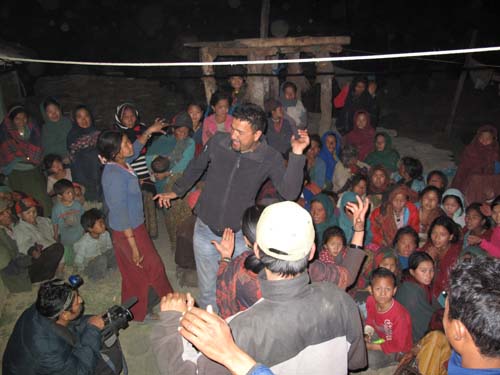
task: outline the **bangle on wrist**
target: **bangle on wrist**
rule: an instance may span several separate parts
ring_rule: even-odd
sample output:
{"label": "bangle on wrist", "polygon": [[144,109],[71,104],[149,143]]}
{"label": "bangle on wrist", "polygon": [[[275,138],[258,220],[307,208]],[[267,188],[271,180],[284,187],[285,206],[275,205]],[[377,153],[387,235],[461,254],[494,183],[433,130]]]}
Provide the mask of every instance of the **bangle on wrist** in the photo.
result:
{"label": "bangle on wrist", "polygon": [[352,225],[352,230],[355,232],[364,232],[365,230],[363,225],[363,228],[359,230],[355,230],[357,229],[353,226]]}
{"label": "bangle on wrist", "polygon": [[366,248],[362,245],[360,245],[350,244],[349,246],[350,248],[363,250]]}
{"label": "bangle on wrist", "polygon": [[229,257],[224,257],[220,260],[227,263],[231,263],[232,259]]}

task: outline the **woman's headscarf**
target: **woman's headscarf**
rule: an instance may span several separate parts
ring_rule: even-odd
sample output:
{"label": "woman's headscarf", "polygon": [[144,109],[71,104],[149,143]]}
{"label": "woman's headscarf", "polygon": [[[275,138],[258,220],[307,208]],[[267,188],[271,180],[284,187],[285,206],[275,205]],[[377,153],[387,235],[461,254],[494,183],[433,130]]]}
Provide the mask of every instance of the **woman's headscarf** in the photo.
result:
{"label": "woman's headscarf", "polygon": [[[351,191],[347,191],[342,194],[340,205],[339,220],[338,218],[340,228],[344,231],[348,245],[351,241],[354,233],[352,220],[348,217],[345,211],[345,205],[349,202],[357,203],[357,194]],[[371,242],[372,238],[370,222],[366,216],[365,221],[365,232],[364,243],[367,244]]]}
{"label": "woman's headscarf", "polygon": [[[493,126],[489,125],[484,125],[479,128],[473,140],[465,149],[462,155],[458,169],[452,184],[452,186],[462,191],[464,191],[467,184],[467,180],[471,174],[488,175],[494,174],[495,162],[499,160],[499,149],[497,129]],[[482,132],[489,132],[493,134],[494,138],[493,142],[489,145],[485,146],[478,140]]]}
{"label": "woman's headscarf", "polygon": [[[374,150],[374,144],[373,140],[375,135],[375,131],[371,125],[370,114],[366,111],[360,110],[355,112],[353,119],[353,128],[346,136],[346,143],[356,146],[358,150],[358,156],[359,160],[364,160],[369,153]],[[356,126],[356,121],[360,115],[365,115],[367,120],[366,126],[362,129]]]}
{"label": "woman's headscarf", "polygon": [[[140,116],[138,111],[134,104],[126,102],[117,106],[115,114],[115,124],[117,129],[122,131],[126,134],[132,144],[138,138],[146,129],[146,125],[140,122]],[[134,114],[136,118],[136,122],[132,128],[128,128],[127,126],[122,123],[123,115],[126,109],[130,109]]]}
{"label": "woman's headscarf", "polygon": [[[391,184],[390,174],[388,170],[382,165],[375,165],[370,169],[368,177],[368,194],[382,194],[387,193],[388,190]],[[371,181],[372,181],[372,178],[373,174],[377,171],[381,171],[385,174],[386,180],[383,186],[378,188],[373,185]]]}
{"label": "woman's headscarf", "polygon": [[[341,138],[340,134],[335,131],[331,130],[324,133],[321,139],[322,143],[322,147],[320,151],[319,156],[326,164],[326,179],[330,181],[332,180],[336,164],[340,157],[341,153]],[[331,135],[332,135],[336,138],[335,157],[332,155],[326,146],[326,138]]]}
{"label": "woman's headscarf", "polygon": [[[84,149],[90,148],[95,148],[97,141],[98,131],[95,126],[94,119],[92,113],[88,107],[84,105],[78,105],[72,113],[72,121],[73,119],[72,127],[67,137],[67,147],[72,158],[80,151]],[[89,113],[91,125],[87,128],[81,128],[78,124],[76,120],[76,115],[78,111],[84,109]]]}
{"label": "woman's headscarf", "polygon": [[329,227],[336,225],[338,221],[336,216],[334,214],[334,206],[332,201],[327,195],[323,194],[319,194],[314,196],[311,202],[317,202],[321,203],[324,209],[326,214],[326,218],[324,222],[319,224],[314,224],[316,235],[316,243],[317,247],[321,246],[323,234],[325,230]]}
{"label": "woman's headscarf", "polygon": [[371,166],[382,165],[386,168],[391,172],[397,171],[397,164],[400,158],[399,154],[392,146],[392,139],[388,133],[384,132],[379,133],[375,134],[374,141],[375,142],[377,137],[381,135],[385,138],[385,145],[384,150],[381,151],[375,150],[369,153],[365,160],[365,162]]}
{"label": "woman's headscarf", "polygon": [[[44,122],[41,133],[43,137],[41,137],[44,155],[51,154],[56,154],[64,157],[67,153],[66,141],[68,133],[70,132],[72,126],[70,118],[63,116],[61,104],[53,97],[47,97],[40,105],[40,109]],[[46,107],[52,104],[59,108],[61,115],[60,119],[56,122],[51,121],[46,114]]]}

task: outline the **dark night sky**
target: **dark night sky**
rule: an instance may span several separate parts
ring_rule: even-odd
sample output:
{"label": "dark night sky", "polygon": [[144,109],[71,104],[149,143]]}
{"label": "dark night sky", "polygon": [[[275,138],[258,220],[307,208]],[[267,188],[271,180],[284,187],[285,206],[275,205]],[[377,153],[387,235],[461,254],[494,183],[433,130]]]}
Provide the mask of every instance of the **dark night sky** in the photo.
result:
{"label": "dark night sky", "polygon": [[[198,60],[197,49],[182,48],[183,42],[196,40],[203,41],[258,37],[261,0],[212,0],[164,1],[102,0],[98,1],[78,0],[51,0],[23,1],[3,0],[0,5],[1,38],[9,42],[16,42],[34,50],[39,58],[126,62],[183,61]],[[479,31],[477,46],[500,45],[499,2],[494,0],[453,1],[347,0],[325,0],[283,1],[271,0],[270,22],[283,19],[288,25],[288,36],[313,35],[348,35],[352,36],[351,49],[384,53],[389,52],[416,51],[468,47],[472,28]],[[387,70],[387,62],[351,63],[349,69],[381,72]],[[412,60],[391,63],[391,69],[426,69],[423,63]],[[500,65],[500,54],[481,54],[481,62]],[[45,73],[64,72],[67,67],[45,66]],[[447,59],[463,62],[463,56],[451,56]]]}

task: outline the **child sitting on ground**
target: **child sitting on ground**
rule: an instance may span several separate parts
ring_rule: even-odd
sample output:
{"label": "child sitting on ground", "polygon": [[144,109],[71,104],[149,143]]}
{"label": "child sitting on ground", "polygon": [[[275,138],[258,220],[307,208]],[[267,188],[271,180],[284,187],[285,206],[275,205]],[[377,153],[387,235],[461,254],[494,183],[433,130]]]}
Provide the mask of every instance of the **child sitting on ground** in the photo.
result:
{"label": "child sitting on ground", "polygon": [[64,260],[62,259],[64,251],[63,246],[55,240],[52,222],[49,218],[38,216],[37,208],[39,207],[38,203],[31,197],[24,197],[15,202],[15,211],[20,220],[18,224],[14,226],[13,233],[19,252],[32,257],[32,272],[30,272],[30,277],[32,282],[38,282],[53,278],[57,270],[58,276],[62,276],[64,271]]}
{"label": "child sitting on ground", "polygon": [[368,353],[368,365],[370,369],[377,369],[388,366],[397,361],[400,353],[405,353],[410,351],[412,347],[412,325],[410,316],[407,310],[398,302],[393,298],[397,290],[396,277],[392,272],[384,268],[380,267],[374,270],[370,277],[370,285],[369,290],[371,294],[366,301],[367,317],[365,323],[365,332],[368,332],[367,326],[373,327],[372,336],[368,335],[366,339],[366,345]]}
{"label": "child sitting on ground", "polygon": [[58,201],[53,208],[52,213],[52,220],[54,227],[54,235],[56,239],[60,238],[60,242],[65,246],[65,255],[64,257],[66,265],[72,265],[74,256],[73,249],[74,243],[80,239],[84,233],[80,221],[82,215],[84,210],[81,204],[75,200],[75,191],[72,182],[66,179],[61,179],[54,184],[54,191],[58,197]]}
{"label": "child sitting on ground", "polygon": [[[44,162],[44,168],[47,174],[47,192],[50,196],[54,198],[54,203],[57,198],[53,188],[55,183],[60,180],[64,179],[72,181],[72,177],[70,168],[66,168],[63,163],[61,156],[54,154],[49,154],[44,157],[43,164]],[[85,192],[84,187],[74,182],[75,191],[76,199],[83,205],[84,203],[84,194]]]}
{"label": "child sitting on ground", "polygon": [[81,239],[74,244],[75,258],[75,265],[79,271],[88,275],[91,280],[95,280],[102,279],[106,274],[108,270],[116,268],[116,260],[113,251],[113,247],[110,235],[106,228],[104,218],[104,214],[99,210],[94,208],[85,212],[81,218],[81,224],[86,232]]}
{"label": "child sitting on ground", "polygon": [[155,184],[156,191],[159,193],[165,192],[165,188],[168,182],[168,178],[171,174],[170,169],[170,161],[168,157],[163,156],[159,155],[151,163],[151,169],[153,173]]}

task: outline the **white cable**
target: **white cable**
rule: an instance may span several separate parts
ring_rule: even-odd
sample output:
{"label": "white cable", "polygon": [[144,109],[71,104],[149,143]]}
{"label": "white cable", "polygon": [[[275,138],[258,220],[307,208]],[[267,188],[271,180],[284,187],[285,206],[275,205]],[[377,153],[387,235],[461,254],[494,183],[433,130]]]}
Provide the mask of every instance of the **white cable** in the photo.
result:
{"label": "white cable", "polygon": [[112,66],[153,67],[195,66],[205,66],[209,65],[213,66],[256,65],[276,64],[305,63],[344,61],[376,60],[387,59],[408,58],[428,56],[436,56],[473,53],[492,52],[500,51],[500,46],[490,47],[472,48],[451,50],[401,53],[358,56],[328,57],[316,58],[261,60],[251,61],[246,60],[236,61],[200,62],[173,62],[151,63],[123,63],[101,62],[68,61],[64,60],[49,60],[22,58],[0,55],[0,60],[5,60],[15,62],[23,62],[53,64],[75,65],[96,66]]}

